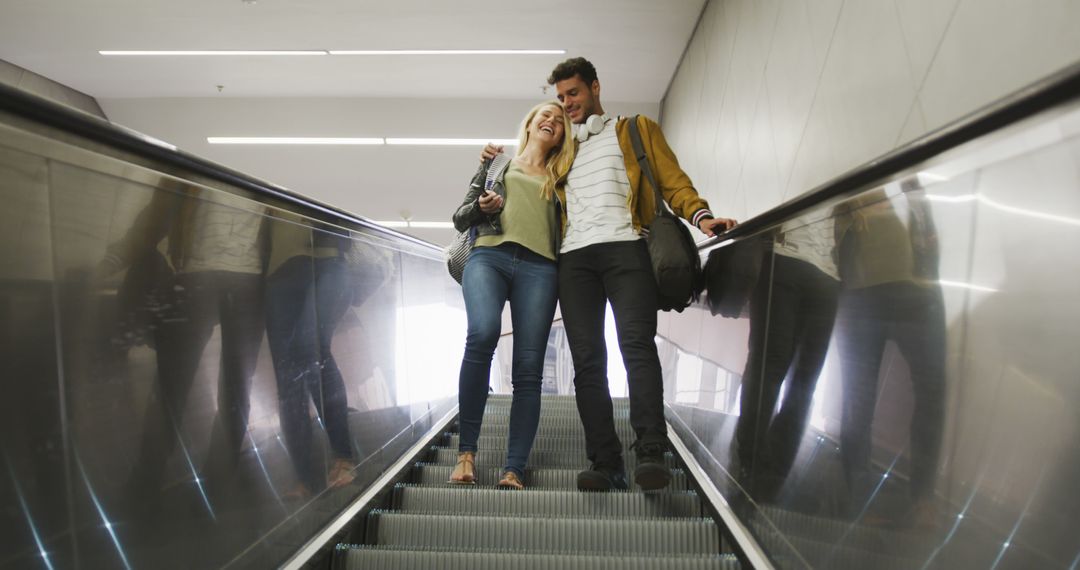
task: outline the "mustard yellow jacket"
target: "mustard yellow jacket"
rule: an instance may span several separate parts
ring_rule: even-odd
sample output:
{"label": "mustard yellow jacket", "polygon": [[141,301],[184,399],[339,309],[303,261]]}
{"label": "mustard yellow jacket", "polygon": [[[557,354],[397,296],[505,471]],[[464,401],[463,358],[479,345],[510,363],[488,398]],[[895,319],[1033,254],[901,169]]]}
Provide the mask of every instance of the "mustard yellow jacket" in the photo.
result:
{"label": "mustard yellow jacket", "polygon": [[[713,217],[707,202],[699,196],[687,174],[682,170],[674,153],[669,146],[658,123],[640,114],[637,118],[642,142],[652,171],[665,201],[671,206],[673,211],[696,227],[701,220]],[[634,230],[638,232],[652,224],[656,207],[654,192],[646,181],[633,150],[630,134],[629,122],[632,118],[620,117],[616,124],[616,135],[623,154],[625,167],[631,190],[628,196],[628,206],[631,213]],[[555,188],[562,206],[562,230],[565,235],[567,223],[565,183]]]}

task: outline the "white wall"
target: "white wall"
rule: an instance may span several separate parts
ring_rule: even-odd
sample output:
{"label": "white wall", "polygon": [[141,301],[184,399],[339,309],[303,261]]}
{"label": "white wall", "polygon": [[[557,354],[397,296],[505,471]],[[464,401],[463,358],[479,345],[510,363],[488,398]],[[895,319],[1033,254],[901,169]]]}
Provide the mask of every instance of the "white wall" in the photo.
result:
{"label": "white wall", "polygon": [[[377,220],[398,220],[406,210],[414,220],[449,221],[478,163],[479,147],[325,146],[224,146],[207,144],[207,136],[303,136],[515,138],[520,121],[537,100],[285,98],[220,98],[104,99],[100,101],[112,121],[174,144],[186,151],[277,184],[332,205]],[[657,114],[657,103],[606,103],[609,112]],[[453,235],[452,230],[402,230],[436,243],[448,243]]]}
{"label": "white wall", "polygon": [[1080,59],[1080,1],[1059,0],[710,0],[662,106],[665,132],[689,174],[717,212],[745,220]]}

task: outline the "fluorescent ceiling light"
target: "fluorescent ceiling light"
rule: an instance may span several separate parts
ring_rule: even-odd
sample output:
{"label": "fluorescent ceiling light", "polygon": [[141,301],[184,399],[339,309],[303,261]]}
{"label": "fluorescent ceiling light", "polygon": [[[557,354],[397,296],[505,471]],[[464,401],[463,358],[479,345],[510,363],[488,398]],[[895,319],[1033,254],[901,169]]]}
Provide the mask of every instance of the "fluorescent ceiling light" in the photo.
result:
{"label": "fluorescent ceiling light", "polygon": [[451,229],[455,227],[452,222],[435,222],[413,221],[408,222],[409,227],[416,228],[445,229]]}
{"label": "fluorescent ceiling light", "polygon": [[478,138],[471,139],[457,138],[392,138],[370,137],[207,137],[207,143],[212,144],[251,145],[384,145],[459,146],[483,146],[490,142],[497,145],[510,146],[516,146],[518,142],[516,139]]}
{"label": "fluorescent ceiling light", "polygon": [[212,144],[226,144],[241,145],[246,144],[265,145],[384,145],[384,138],[329,137],[207,137],[207,143]]}
{"label": "fluorescent ceiling light", "polygon": [[406,56],[429,55],[563,55],[567,50],[522,50],[99,50],[99,54],[105,56],[319,56],[326,55],[349,56]]}
{"label": "fluorescent ceiling light", "polygon": [[319,56],[328,55],[327,50],[102,50],[98,53],[105,56]]}
{"label": "fluorescent ceiling light", "polygon": [[463,138],[386,138],[386,144],[393,145],[416,145],[439,146],[483,146],[490,142],[497,145],[512,146],[516,146],[518,143],[517,139]]}
{"label": "fluorescent ceiling light", "polygon": [[551,50],[531,50],[525,49],[513,50],[466,50],[442,49],[440,50],[329,50],[329,55],[358,55],[369,56],[392,55],[560,55],[565,54],[566,50],[557,49]]}
{"label": "fluorescent ceiling light", "polygon": [[415,228],[438,229],[454,229],[453,222],[418,221],[402,220],[396,220],[394,221],[374,221],[374,223],[387,227],[394,228]]}

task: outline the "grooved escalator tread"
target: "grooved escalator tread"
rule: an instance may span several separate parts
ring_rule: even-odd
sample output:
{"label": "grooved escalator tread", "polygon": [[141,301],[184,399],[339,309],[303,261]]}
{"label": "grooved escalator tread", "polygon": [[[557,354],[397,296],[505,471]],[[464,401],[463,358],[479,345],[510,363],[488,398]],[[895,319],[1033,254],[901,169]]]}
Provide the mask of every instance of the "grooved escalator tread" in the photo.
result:
{"label": "grooved escalator tread", "polygon": [[406,485],[397,485],[394,490],[394,508],[406,513],[457,513],[463,515],[548,516],[609,518],[620,517],[625,519],[666,517],[695,518],[704,516],[700,498],[691,490],[649,494],[628,492],[585,493],[574,490],[559,491],[547,490],[534,490],[516,491],[458,486],[437,488]]}
{"label": "grooved escalator tread", "polygon": [[[527,468],[523,479],[527,489],[576,490],[576,479],[580,469],[541,468]],[[436,486],[449,485],[448,481],[454,466],[423,463],[415,465],[415,483]],[[502,467],[479,465],[477,469],[478,481],[477,486],[493,486],[501,477]],[[682,490],[690,488],[685,472],[680,469],[673,469],[671,482],[668,488],[674,490]],[[635,490],[631,477],[631,490]]]}
{"label": "grooved escalator tread", "polygon": [[[545,450],[581,450],[584,454],[585,444],[584,437],[564,437],[539,436],[534,439],[532,451]],[[508,435],[504,433],[500,435],[483,435],[478,438],[477,443],[478,448],[482,450],[491,449],[505,453],[508,447]],[[449,433],[444,435],[442,443],[438,446],[458,449],[460,442],[460,435],[456,433]]]}
{"label": "grooved escalator tread", "polygon": [[710,519],[626,520],[606,519],[524,518],[498,517],[466,517],[455,515],[436,515],[373,511],[369,517],[369,525],[374,524],[374,534],[378,544],[411,547],[435,547],[481,551],[490,549],[539,550],[552,553],[603,554],[714,554],[720,552],[719,529]]}
{"label": "grooved escalator tread", "polygon": [[516,553],[508,552],[471,552],[362,546],[340,545],[336,557],[338,570],[360,570],[374,568],[381,570],[546,570],[554,568],[561,570],[651,570],[661,568],[668,570],[736,570],[740,568],[738,560],[731,554],[662,556],[584,555],[554,554],[543,552]]}
{"label": "grooved escalator tread", "polygon": [[[573,468],[584,469],[590,466],[583,450],[558,451],[541,450],[530,453],[528,465],[562,468]],[[478,467],[483,466],[503,466],[506,458],[505,449],[500,451],[493,450],[489,451],[481,450],[477,452],[475,463]],[[435,449],[434,458],[432,462],[445,465],[453,465],[457,462],[458,450],[444,447]],[[632,473],[633,469],[637,464],[636,456],[631,453],[624,456],[624,461],[628,474]],[[664,462],[670,469],[678,466],[676,459],[671,453],[665,453]]]}

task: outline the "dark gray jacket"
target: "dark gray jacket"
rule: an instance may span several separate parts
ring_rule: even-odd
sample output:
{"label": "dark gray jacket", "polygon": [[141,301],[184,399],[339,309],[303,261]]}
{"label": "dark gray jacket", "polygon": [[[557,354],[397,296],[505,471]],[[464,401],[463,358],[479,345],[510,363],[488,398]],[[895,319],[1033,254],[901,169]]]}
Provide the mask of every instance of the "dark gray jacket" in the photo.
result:
{"label": "dark gray jacket", "polygon": [[[501,211],[490,215],[483,213],[480,209],[478,202],[479,197],[484,193],[489,169],[493,163],[489,159],[481,165],[473,177],[463,202],[453,215],[453,223],[458,232],[465,232],[471,227],[476,226],[477,236],[494,235],[499,235],[503,233],[500,218]],[[554,252],[557,256],[560,249],[562,233],[561,228],[561,207],[557,195],[553,194],[552,205],[555,214],[552,221],[550,232]],[[500,168],[494,175],[490,189],[504,199],[504,205],[507,198],[504,183],[504,178],[508,165],[508,161],[504,164],[495,166]]]}

